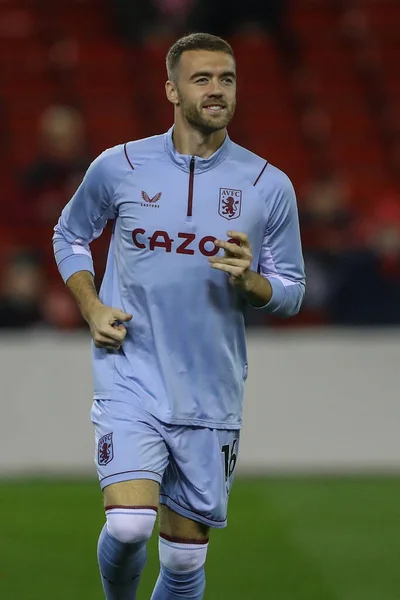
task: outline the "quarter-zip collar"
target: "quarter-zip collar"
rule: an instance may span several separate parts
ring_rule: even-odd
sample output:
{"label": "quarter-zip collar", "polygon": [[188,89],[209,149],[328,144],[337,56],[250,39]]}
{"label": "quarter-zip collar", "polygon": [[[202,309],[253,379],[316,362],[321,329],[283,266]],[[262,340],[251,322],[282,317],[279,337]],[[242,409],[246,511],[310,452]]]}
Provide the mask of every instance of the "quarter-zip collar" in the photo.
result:
{"label": "quarter-zip collar", "polygon": [[[227,157],[231,143],[228,133],[222,145],[211,157],[207,158],[207,159],[195,156],[195,173],[198,173],[212,169],[222,162]],[[172,137],[173,133],[173,126],[165,134],[165,144],[167,153],[170,159],[181,169],[187,172],[190,172],[190,167],[191,155],[187,155],[179,154],[175,148]]]}

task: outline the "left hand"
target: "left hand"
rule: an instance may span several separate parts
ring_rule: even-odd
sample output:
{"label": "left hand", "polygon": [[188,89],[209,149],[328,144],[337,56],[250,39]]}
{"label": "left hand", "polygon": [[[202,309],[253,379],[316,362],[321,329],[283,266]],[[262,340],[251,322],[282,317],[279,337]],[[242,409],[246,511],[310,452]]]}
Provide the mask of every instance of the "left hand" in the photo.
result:
{"label": "left hand", "polygon": [[237,243],[234,243],[216,239],[214,243],[216,247],[223,248],[225,252],[223,257],[219,256],[210,257],[209,261],[212,267],[225,272],[229,274],[229,280],[231,284],[243,287],[245,284],[247,274],[249,273],[252,260],[252,250],[247,235],[241,232],[230,231],[226,232],[230,239],[237,240]]}

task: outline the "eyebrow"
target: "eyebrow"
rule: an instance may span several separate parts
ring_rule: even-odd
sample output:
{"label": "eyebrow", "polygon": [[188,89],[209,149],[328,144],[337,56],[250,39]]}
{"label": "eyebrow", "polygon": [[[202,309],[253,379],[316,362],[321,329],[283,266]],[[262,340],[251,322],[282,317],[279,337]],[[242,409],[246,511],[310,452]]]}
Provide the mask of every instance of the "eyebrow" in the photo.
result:
{"label": "eyebrow", "polygon": [[[206,71],[199,71],[195,73],[190,77],[191,81],[199,77],[207,77],[211,78],[213,75],[213,73]],[[225,71],[219,76],[222,77],[231,77],[236,80],[236,73],[233,71]]]}

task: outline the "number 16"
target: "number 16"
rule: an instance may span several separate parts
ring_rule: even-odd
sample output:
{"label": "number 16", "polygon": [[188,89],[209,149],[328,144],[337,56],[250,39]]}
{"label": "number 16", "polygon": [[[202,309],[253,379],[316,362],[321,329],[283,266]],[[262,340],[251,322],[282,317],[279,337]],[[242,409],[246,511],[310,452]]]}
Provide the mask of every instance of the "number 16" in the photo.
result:
{"label": "number 16", "polygon": [[238,443],[238,439],[234,439],[232,445],[231,449],[229,445],[225,445],[221,448],[221,452],[223,452],[225,457],[225,477],[226,481],[230,476],[231,477],[235,468],[236,463],[237,459],[237,455],[235,452]]}

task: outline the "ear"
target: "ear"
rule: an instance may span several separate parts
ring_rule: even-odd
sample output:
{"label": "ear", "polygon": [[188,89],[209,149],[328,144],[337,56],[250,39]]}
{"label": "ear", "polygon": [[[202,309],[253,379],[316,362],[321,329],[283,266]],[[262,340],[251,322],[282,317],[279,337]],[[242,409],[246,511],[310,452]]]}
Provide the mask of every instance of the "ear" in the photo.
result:
{"label": "ear", "polygon": [[169,80],[168,80],[165,85],[166,94],[167,98],[172,104],[176,106],[179,104],[178,93],[177,88],[175,83]]}

